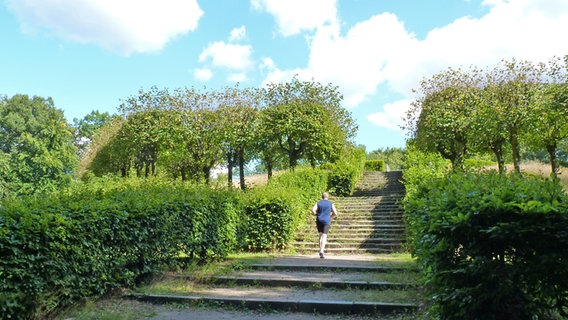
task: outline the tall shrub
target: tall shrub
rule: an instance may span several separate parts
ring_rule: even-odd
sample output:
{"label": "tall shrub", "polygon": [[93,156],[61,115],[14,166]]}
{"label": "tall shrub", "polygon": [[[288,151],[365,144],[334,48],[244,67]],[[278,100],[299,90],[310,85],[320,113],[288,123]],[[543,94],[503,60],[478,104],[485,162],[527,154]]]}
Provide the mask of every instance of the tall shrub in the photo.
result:
{"label": "tall shrub", "polygon": [[502,175],[492,172],[484,174],[458,174],[439,179],[430,180],[407,201],[405,211],[412,221],[414,253],[418,258],[423,269],[427,288],[432,298],[432,312],[440,319],[546,319],[567,317],[568,299],[568,270],[565,266],[568,255],[568,198],[558,183],[534,178],[522,178],[517,175]]}
{"label": "tall shrub", "polygon": [[244,250],[259,251],[281,249],[286,248],[293,239],[296,231],[306,222],[305,217],[314,200],[319,198],[321,192],[325,190],[327,182],[327,171],[309,168],[304,168],[283,174],[273,179],[269,185],[248,191],[245,195],[241,215],[239,233],[239,242]]}
{"label": "tall shrub", "polygon": [[361,178],[365,167],[366,154],[364,149],[352,147],[345,150],[340,160],[325,167],[329,170],[328,185],[328,189],[334,196],[348,196],[353,192],[357,181]]}
{"label": "tall shrub", "polygon": [[0,318],[7,319],[45,318],[58,308],[71,302],[88,296],[103,294],[114,288],[129,286],[142,277],[175,265],[179,257],[190,256],[196,259],[215,259],[224,257],[236,248],[237,212],[238,202],[232,192],[192,186],[156,183],[151,181],[142,183],[126,181],[117,182],[110,181],[77,187],[70,191],[37,199],[25,199],[3,203],[0,210],[0,274],[4,280],[0,282]]}

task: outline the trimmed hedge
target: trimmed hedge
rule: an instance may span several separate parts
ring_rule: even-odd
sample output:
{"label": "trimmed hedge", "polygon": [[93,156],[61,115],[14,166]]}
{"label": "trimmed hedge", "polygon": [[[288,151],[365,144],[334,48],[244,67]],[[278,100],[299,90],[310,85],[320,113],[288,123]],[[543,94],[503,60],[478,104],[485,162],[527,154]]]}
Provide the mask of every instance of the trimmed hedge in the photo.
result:
{"label": "trimmed hedge", "polygon": [[405,212],[409,227],[415,236],[413,240],[414,250],[424,272],[426,286],[432,299],[431,310],[434,316],[444,319],[558,319],[568,317],[568,267],[568,197],[557,182],[533,178],[524,178],[517,175],[499,175],[492,172],[481,174],[454,174],[444,178],[430,179],[414,192],[412,198],[406,199]]}
{"label": "trimmed hedge", "polygon": [[337,162],[326,167],[329,171],[328,184],[327,188],[332,195],[339,196],[347,196],[353,193],[356,183],[361,177],[364,171],[366,158],[366,154],[364,150],[360,148],[352,148],[351,152],[346,152],[344,156]]}
{"label": "trimmed hedge", "polygon": [[306,213],[311,208],[312,202],[320,196],[327,183],[327,172],[316,169],[298,169],[294,172],[289,172],[277,177],[265,187],[253,189],[245,193],[239,234],[241,238],[239,242],[243,250],[260,251],[283,249],[292,241],[296,231],[304,222]]}
{"label": "trimmed hedge", "polygon": [[172,185],[132,185],[118,184],[113,188],[105,190],[77,190],[72,194],[48,197],[41,199],[4,203],[0,209],[0,271],[4,279],[0,284],[0,316],[4,319],[43,318],[61,306],[88,296],[102,294],[114,288],[129,286],[142,277],[162,269],[165,264],[172,265],[179,256],[189,256],[198,259],[214,259],[224,257],[236,248],[236,230],[238,221],[237,202],[233,194],[223,191]]}
{"label": "trimmed hedge", "polygon": [[[5,319],[41,319],[51,316],[60,308],[87,297],[106,293],[116,288],[128,287],[150,275],[176,266],[182,256],[200,260],[220,259],[237,250],[275,250],[285,248],[292,240],[297,229],[304,225],[310,208],[331,185],[333,190],[344,190],[354,182],[363,166],[343,161],[331,171],[320,169],[299,169],[273,179],[267,186],[252,189],[244,193],[237,190],[227,191],[154,180],[122,179],[115,180],[107,178],[95,179],[40,199],[24,199],[5,202],[0,206],[0,273],[0,318]],[[340,182],[338,188],[331,179]]]}
{"label": "trimmed hedge", "polygon": [[378,171],[382,172],[386,171],[386,166],[384,160],[366,160],[364,165],[364,169],[367,171]]}

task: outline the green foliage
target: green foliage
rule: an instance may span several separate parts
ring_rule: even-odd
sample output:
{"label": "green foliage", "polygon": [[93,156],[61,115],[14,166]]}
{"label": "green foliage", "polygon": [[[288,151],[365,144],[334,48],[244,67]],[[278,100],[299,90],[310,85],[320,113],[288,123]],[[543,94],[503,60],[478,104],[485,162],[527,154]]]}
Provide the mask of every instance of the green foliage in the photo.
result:
{"label": "green foliage", "polygon": [[238,233],[241,237],[240,242],[243,249],[254,251],[281,249],[286,247],[293,238],[297,229],[305,222],[306,214],[313,204],[314,199],[318,199],[321,194],[325,190],[327,183],[327,172],[317,169],[305,168],[283,174],[274,179],[266,186],[248,191],[243,202],[243,208],[240,229]]}
{"label": "green foliage", "polygon": [[558,159],[559,146],[568,138],[568,113],[566,109],[568,97],[567,57],[554,57],[547,62],[536,64],[529,61],[503,60],[492,69],[483,69],[473,66],[466,70],[449,69],[424,80],[417,91],[419,95],[407,114],[406,125],[417,147],[424,151],[437,152],[451,161],[454,170],[463,170],[463,160],[478,152],[491,153],[495,158],[500,172],[505,172],[505,151],[509,152],[515,171],[520,174],[521,150],[528,149],[547,152],[552,172],[557,173],[559,162],[563,159]]}
{"label": "green foliage", "polygon": [[301,81],[294,77],[290,83],[269,84],[265,97],[267,108],[263,109],[261,129],[263,139],[273,142],[277,142],[277,146],[287,155],[290,168],[294,169],[301,159],[307,161],[314,167],[318,164],[336,160],[345,146],[347,146],[355,135],[357,128],[349,112],[344,109],[341,105],[342,96],[336,87],[329,84],[324,86],[319,83]]}
{"label": "green foliage", "polygon": [[386,170],[385,166],[385,162],[382,160],[366,160],[365,162],[364,169],[367,171],[379,171],[383,172]]}
{"label": "green foliage", "polygon": [[414,146],[412,143],[408,142],[403,174],[407,196],[412,196],[413,193],[418,191],[423,185],[427,185],[430,178],[440,178],[446,175],[450,169],[450,162],[437,153],[427,152],[422,151]]}
{"label": "green foliage", "polygon": [[92,180],[90,185],[79,185],[68,191],[55,196],[17,201],[5,202],[0,209],[0,252],[4,258],[0,262],[0,269],[4,279],[0,285],[1,318],[43,318],[57,308],[70,302],[87,296],[102,294],[113,288],[129,286],[145,276],[172,265],[179,256],[188,256],[200,260],[223,258],[236,248],[239,204],[233,193],[178,184],[174,185],[148,181],[144,183],[134,180],[116,182],[107,179],[101,183]]}
{"label": "green foliage", "polygon": [[466,170],[466,171],[477,170],[490,166],[495,165],[495,161],[489,159],[479,158],[469,158],[464,160],[464,166]]}
{"label": "green foliage", "polygon": [[364,170],[366,155],[364,149],[360,148],[352,147],[345,150],[340,160],[326,167],[330,170],[328,181],[328,189],[331,194],[338,196],[348,196],[354,191],[355,185],[358,180],[362,175]]}
{"label": "green foliage", "polygon": [[111,122],[112,116],[107,112],[101,113],[98,111],[93,111],[87,115],[82,119],[73,118],[74,143],[78,150],[80,154],[84,153],[88,147],[91,142],[93,138],[99,131],[103,127]]}
{"label": "green foliage", "polygon": [[77,163],[77,158],[73,144],[72,132],[61,110],[56,109],[52,98],[43,98],[35,96],[31,99],[26,95],[16,95],[10,98],[0,98],[0,185],[3,189],[0,193],[0,197],[15,197],[36,194],[46,191],[51,191],[70,182]]}
{"label": "green foliage", "polygon": [[442,178],[429,178],[406,200],[405,211],[408,227],[413,235],[413,252],[418,258],[424,272],[426,286],[432,299],[431,310],[435,316],[444,319],[546,319],[566,317],[568,308],[568,271],[565,267],[568,254],[568,197],[557,182],[489,172],[484,174],[455,174]]}
{"label": "green foliage", "polygon": [[367,154],[367,160],[382,160],[385,164],[385,168],[389,168],[391,170],[402,170],[404,167],[404,161],[406,150],[402,148],[397,148],[395,147],[393,148],[377,149]]}
{"label": "green foliage", "polygon": [[5,258],[0,261],[0,272],[5,280],[0,285],[0,318],[46,318],[63,306],[93,295],[101,295],[115,288],[128,287],[165,268],[175,267],[180,257],[188,257],[197,261],[220,259],[239,249],[250,251],[267,251],[285,248],[293,239],[296,230],[306,223],[309,209],[327,186],[327,170],[305,168],[284,174],[272,180],[269,185],[249,190],[245,193],[163,181],[156,179],[121,178],[114,176],[99,178],[87,174],[85,183],[77,182],[68,189],[40,199],[28,198],[4,202],[0,208],[0,254]]}

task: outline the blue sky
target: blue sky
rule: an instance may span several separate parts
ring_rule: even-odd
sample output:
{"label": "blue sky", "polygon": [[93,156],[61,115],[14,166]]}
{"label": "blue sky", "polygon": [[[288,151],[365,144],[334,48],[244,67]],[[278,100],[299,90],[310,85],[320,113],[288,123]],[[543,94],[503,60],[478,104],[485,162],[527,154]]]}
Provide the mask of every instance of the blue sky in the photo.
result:
{"label": "blue sky", "polygon": [[228,86],[259,87],[271,82],[286,82],[297,74],[301,79],[336,84],[344,97],[344,105],[351,113],[360,128],[355,143],[365,145],[368,151],[389,147],[404,147],[407,134],[400,127],[404,113],[415,98],[412,92],[423,78],[451,67],[492,66],[502,59],[518,58],[537,62],[568,53],[565,33],[568,28],[568,1],[562,0],[212,0],[0,0],[0,94],[10,96],[19,93],[53,98],[57,108],[62,109],[70,122],[95,110],[115,114],[121,101],[153,86],[171,89],[190,87],[213,89]]}

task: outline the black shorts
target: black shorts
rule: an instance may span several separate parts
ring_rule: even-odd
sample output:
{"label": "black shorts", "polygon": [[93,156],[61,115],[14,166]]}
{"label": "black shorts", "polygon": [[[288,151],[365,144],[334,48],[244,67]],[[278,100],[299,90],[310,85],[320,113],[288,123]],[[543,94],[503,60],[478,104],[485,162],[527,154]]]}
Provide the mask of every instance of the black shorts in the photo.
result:
{"label": "black shorts", "polygon": [[321,221],[316,221],[316,224],[318,232],[326,234],[329,232],[330,228],[330,224],[326,224],[319,222]]}

